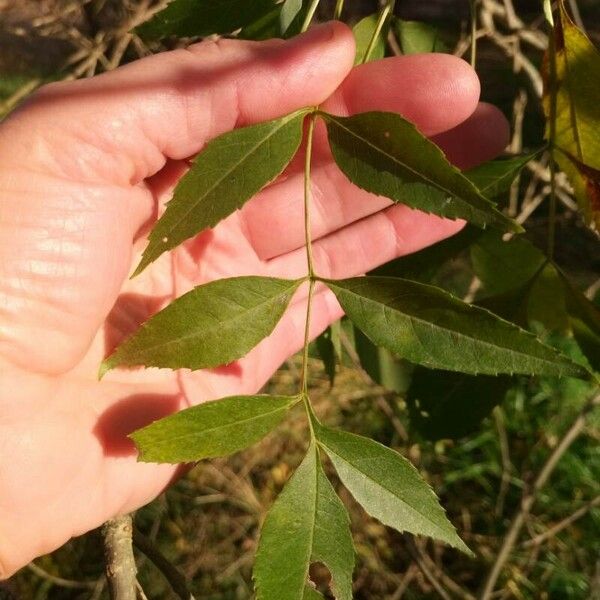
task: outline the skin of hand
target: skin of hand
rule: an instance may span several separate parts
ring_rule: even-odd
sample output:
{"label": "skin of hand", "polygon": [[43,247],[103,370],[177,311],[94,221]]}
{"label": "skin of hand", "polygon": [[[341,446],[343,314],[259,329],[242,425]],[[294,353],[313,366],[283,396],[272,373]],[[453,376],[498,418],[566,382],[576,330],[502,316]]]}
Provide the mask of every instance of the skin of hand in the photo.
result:
{"label": "skin of hand", "polygon": [[[138,463],[128,433],[174,411],[209,399],[257,392],[283,361],[302,346],[306,289],[301,289],[277,329],[246,357],[225,368],[196,372],[153,369],[115,370],[98,383],[97,373],[102,357],[149,316],[192,287],[219,278],[250,274],[296,278],[305,274],[301,155],[294,160],[283,176],[222,223],[163,256],[133,281],[127,278],[139,261],[148,232],[189,162],[209,140],[231,129],[275,118],[305,106],[320,104],[339,115],[379,109],[400,112],[440,145],[455,164],[465,168],[495,157],[508,141],[508,126],[497,109],[479,102],[479,80],[468,65],[454,56],[437,54],[396,57],[353,68],[354,44],[351,32],[342,24],[329,22],[289,41],[250,42],[230,40],[207,42],[144,59],[88,80],[47,85],[0,124],[0,576],[7,577],[31,560],[96,527],[113,516],[135,510],[159,495],[179,474],[176,466]],[[357,189],[336,169],[328,152],[324,130],[320,125],[315,136],[312,213],[315,264],[319,275],[336,278],[359,275],[388,260],[418,250],[457,232],[463,224],[426,215]],[[311,332],[314,337],[342,313],[331,292],[319,288],[315,296]]]}

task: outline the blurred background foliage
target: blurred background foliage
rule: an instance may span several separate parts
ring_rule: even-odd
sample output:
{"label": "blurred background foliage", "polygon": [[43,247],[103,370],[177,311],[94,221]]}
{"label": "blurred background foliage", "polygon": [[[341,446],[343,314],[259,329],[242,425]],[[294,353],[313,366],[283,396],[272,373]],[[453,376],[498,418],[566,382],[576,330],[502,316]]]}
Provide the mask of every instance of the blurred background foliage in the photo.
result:
{"label": "blurred background foliage", "polygon": [[[332,387],[314,346],[312,392],[319,413],[328,421],[391,446],[412,460],[436,490],[453,523],[477,557],[470,558],[435,543],[398,534],[368,517],[343,488],[337,487],[351,514],[356,551],[355,594],[356,599],[475,598],[496,558],[515,515],[519,513],[544,465],[593,391],[589,383],[568,379],[495,379],[488,384],[485,397],[462,375],[437,380],[434,372],[415,369],[388,355],[376,354],[365,339],[351,344],[352,330],[342,327],[345,350]],[[186,575],[196,599],[241,600],[252,597],[251,571],[260,521],[302,456],[305,420],[299,410],[279,429],[255,447],[229,458],[201,463],[169,491],[134,515],[137,529]],[[507,559],[493,599],[600,599],[600,414],[588,417],[571,446],[565,451],[546,485],[536,491],[522,530]],[[128,32],[162,2],[151,0],[0,0],[0,114],[6,114],[45,81],[91,76],[147,54],[175,47],[175,42],[147,45]],[[546,42],[540,1],[530,0],[478,0],[478,72],[482,81],[482,99],[499,105],[513,125],[511,153],[534,151],[543,142],[540,65]],[[503,268],[496,239],[467,231],[456,238],[387,268],[438,284],[467,299],[478,301],[503,292],[525,275]],[[100,533],[92,532],[28,566],[0,587],[0,599],[106,599]],[[600,306],[600,246],[596,237],[581,224],[567,180],[560,177],[556,261],[589,298]],[[510,215],[527,226],[529,242],[544,247],[547,223],[548,169],[543,156],[533,161],[501,199]],[[468,0],[403,0],[397,3],[397,13],[402,19],[424,21],[436,27],[440,40],[457,56],[469,53]],[[561,325],[564,314],[550,276],[529,299],[527,323],[575,359],[583,360],[579,346]],[[142,552],[137,553],[140,585],[149,600],[175,597],[160,572]],[[600,1],[571,0],[572,12],[596,45],[600,45]],[[299,359],[291,358],[269,384],[269,393],[295,393],[299,374]],[[376,0],[347,0],[344,17],[351,24],[379,9]],[[319,18],[333,14],[333,1],[322,0]],[[314,581],[327,581],[327,571],[310,571]],[[424,269],[427,256],[432,257],[437,267]],[[397,51],[397,40],[392,39],[388,53]]]}

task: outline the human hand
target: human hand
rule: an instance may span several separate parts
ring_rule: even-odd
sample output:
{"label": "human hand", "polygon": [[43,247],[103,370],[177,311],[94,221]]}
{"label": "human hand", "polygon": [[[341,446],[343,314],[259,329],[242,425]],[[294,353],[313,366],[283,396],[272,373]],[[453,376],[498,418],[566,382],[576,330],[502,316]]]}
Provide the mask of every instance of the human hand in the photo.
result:
{"label": "human hand", "polygon": [[[493,157],[507,144],[507,123],[495,108],[478,103],[479,85],[474,72],[461,60],[442,54],[392,58],[353,69],[354,47],[350,31],[342,25],[330,23],[289,41],[249,42],[226,40],[206,43],[144,59],[91,80],[47,85],[0,125],[0,578],[116,515],[132,511],[156,497],[177,475],[177,467],[138,463],[127,433],[183,407],[223,396],[256,392],[290,354],[302,347],[305,301],[301,290],[272,335],[234,365],[208,371],[114,370],[98,383],[97,368],[107,352],[149,316],[192,287],[217,278],[248,274],[298,278],[306,273],[303,230],[302,174],[299,160],[293,162],[283,176],[223,223],[162,257],[132,281],[127,276],[138,263],[148,231],[186,167],[186,158],[200,151],[207,141],[230,129],[278,117],[299,108],[323,103],[327,110],[344,114],[380,109],[400,112],[437,141],[458,166],[469,167]],[[316,135],[313,180],[313,249],[317,273],[334,279],[361,274],[392,258],[415,251],[455,233],[463,224],[432,217],[371,195],[352,186],[332,163],[322,129]],[[312,335],[316,335],[342,313],[331,293],[319,289],[313,304]]]}

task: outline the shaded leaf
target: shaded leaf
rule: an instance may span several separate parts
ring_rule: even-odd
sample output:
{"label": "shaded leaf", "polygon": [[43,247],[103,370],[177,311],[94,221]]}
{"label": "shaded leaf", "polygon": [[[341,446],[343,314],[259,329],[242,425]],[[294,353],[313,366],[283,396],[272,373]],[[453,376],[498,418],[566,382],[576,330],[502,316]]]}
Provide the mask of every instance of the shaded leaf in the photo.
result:
{"label": "shaded leaf", "polygon": [[275,5],[271,10],[254,21],[245,26],[240,32],[237,37],[241,39],[260,41],[278,37],[280,34],[280,19],[281,5]]}
{"label": "shaded leaf", "polygon": [[182,368],[195,369],[210,368],[229,363],[245,355],[264,338],[270,334],[284,313],[290,300],[302,281],[249,276],[218,280],[198,287],[177,299],[142,325],[138,331],[120,345],[102,364],[101,375],[114,367],[141,365],[177,369]]}
{"label": "shaded leaf", "polygon": [[319,592],[309,584],[307,584],[304,590],[304,594],[301,600],[323,600],[323,595]]}
{"label": "shaded leaf", "polygon": [[306,456],[273,505],[266,518],[262,529],[254,567],[254,578],[258,600],[302,600],[306,592],[309,568],[312,562],[321,562],[326,565],[332,576],[332,590],[338,600],[352,600],[352,573],[354,565],[354,551],[349,526],[349,519],[345,509],[325,475],[319,462],[316,448],[312,443]]}
{"label": "shaded leaf", "polygon": [[303,0],[285,0],[281,6],[280,19],[280,33],[284,35],[301,11],[303,6]]}
{"label": "shaded leaf", "polygon": [[150,17],[152,18],[135,29],[136,34],[146,40],[155,40],[170,36],[185,37],[207,36],[213,34],[221,34],[230,33],[254,21],[273,9],[273,0],[172,0],[166,8]]}
{"label": "shaded leaf", "polygon": [[[315,340],[316,347],[319,355],[323,363],[325,371],[329,378],[330,384],[332,387],[335,381],[337,363],[341,356],[341,349],[339,349],[339,321],[328,328]],[[337,329],[338,347],[337,349],[333,339],[336,335],[334,325]]]}
{"label": "shaded leaf", "polygon": [[527,318],[530,331],[536,331],[541,324],[547,332],[560,333],[567,336],[570,328],[565,299],[564,285],[559,276],[554,265],[548,263],[542,268],[534,279],[526,299]]}
{"label": "shaded leaf", "polygon": [[467,225],[459,233],[416,252],[393,260],[373,270],[369,274],[394,277],[400,277],[425,283],[430,283],[445,264],[449,261],[455,259],[483,234],[481,230],[473,226]]}
{"label": "shaded leaf", "polygon": [[463,218],[479,226],[492,225],[499,228],[520,231],[520,227],[497,210],[456,167],[450,164],[441,150],[418,131],[416,127],[397,114],[384,112],[367,112],[348,117],[340,117],[324,114],[333,156],[338,166],[353,183],[368,191],[421,210],[454,219]]}
{"label": "shaded leaf", "polygon": [[508,193],[513,182],[517,176],[526,165],[537,157],[542,150],[537,151],[529,154],[505,158],[501,158],[486,162],[465,172],[465,176],[485,195],[489,198],[496,198],[504,195]]}
{"label": "shaded leaf", "polygon": [[302,124],[307,111],[303,110],[272,121],[231,131],[211,141],[196,158],[191,168],[180,180],[165,212],[153,228],[141,261],[134,274],[138,274],[164,252],[173,248],[207,228],[213,227],[220,221],[242,207],[244,203],[280,174],[296,153],[302,139]]}
{"label": "shaded leaf", "polygon": [[490,294],[499,294],[525,284],[537,273],[546,261],[545,255],[527,240],[521,237],[514,237],[507,241],[503,240],[500,234],[491,231],[483,233],[471,247],[470,252],[472,265],[475,273],[482,283],[486,292]]}
{"label": "shaded leaf", "polygon": [[445,53],[449,52],[449,48],[439,37],[439,33],[436,27],[429,24],[417,21],[410,21],[399,19],[395,19],[395,29],[403,54],[407,55],[419,53],[427,53],[438,52]]}
{"label": "shaded leaf", "polygon": [[[365,57],[371,41],[376,31],[377,24],[379,20],[379,14],[375,13],[360,20],[353,28],[353,33],[355,38],[356,50],[354,65],[359,65],[365,63]],[[375,40],[375,44],[371,52],[368,62],[378,60],[383,58],[385,54],[385,41],[380,33]]]}
{"label": "shaded leaf", "polygon": [[559,275],[563,283],[564,287],[565,300],[570,322],[575,339],[591,365],[595,371],[600,371],[600,309],[592,302],[579,290],[573,286],[573,285],[563,273],[559,271]]}
{"label": "shaded leaf", "polygon": [[318,442],[330,458],[342,482],[368,513],[383,523],[401,532],[406,531],[415,534],[428,536],[442,541],[465,552],[470,552],[447,518],[434,493],[411,463],[396,452],[374,441],[357,435],[318,426],[316,432]]}
{"label": "shaded leaf", "polygon": [[373,381],[389,390],[394,391],[400,394],[404,394],[408,388],[410,384],[413,365],[402,359],[396,356],[384,347],[379,347],[372,343],[368,337],[363,334],[360,330],[355,329],[355,347],[360,360],[361,365]]}
{"label": "shaded leaf", "polygon": [[290,408],[299,401],[299,397],[256,395],[258,396],[234,396],[202,404],[186,409],[155,422],[135,432],[129,436],[135,443],[139,451],[139,460],[144,462],[173,463],[193,462],[208,458],[226,456],[252,445],[264,437],[280,423]]}
{"label": "shaded leaf", "polygon": [[427,369],[420,367],[413,372],[413,379],[406,398],[410,414],[411,424],[424,438],[431,440],[446,438],[456,439],[474,432],[483,420],[492,412],[493,408],[501,403],[511,384],[511,378],[506,376],[495,377],[481,375],[477,376]]}
{"label": "shaded leaf", "polygon": [[561,0],[555,17],[554,44],[556,51],[556,78],[553,77],[551,55],[546,55],[545,70],[546,87],[544,98],[544,106],[547,119],[547,137],[551,134],[551,95],[556,94],[555,147],[561,152],[555,152],[554,157],[560,166],[568,175],[574,187],[579,205],[588,223],[600,229],[600,138],[598,134],[600,124],[600,54],[585,34],[571,20]]}
{"label": "shaded leaf", "polygon": [[412,362],[425,366],[476,374],[522,373],[529,374],[563,375],[586,377],[587,371],[541,342],[533,335],[483,309],[465,303],[439,288],[407,280],[382,277],[363,277],[337,281],[325,281],[336,296],[347,316],[375,343]]}

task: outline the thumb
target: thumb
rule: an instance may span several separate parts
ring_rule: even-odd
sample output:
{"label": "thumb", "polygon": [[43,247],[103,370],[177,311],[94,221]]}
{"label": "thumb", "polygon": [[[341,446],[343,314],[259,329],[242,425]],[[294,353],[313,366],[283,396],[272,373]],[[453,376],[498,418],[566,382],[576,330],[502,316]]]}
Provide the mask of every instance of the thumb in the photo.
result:
{"label": "thumb", "polygon": [[92,79],[47,85],[0,125],[0,358],[43,373],[61,373],[73,367],[82,357],[111,308],[130,269],[133,236],[153,213],[153,199],[143,180],[160,171],[168,159],[182,159],[198,152],[208,140],[230,129],[282,116],[301,107],[321,103],[337,88],[352,67],[354,46],[350,31],[339,23],[328,23],[289,41],[252,42],[232,40],[209,42],[143,59]]}

